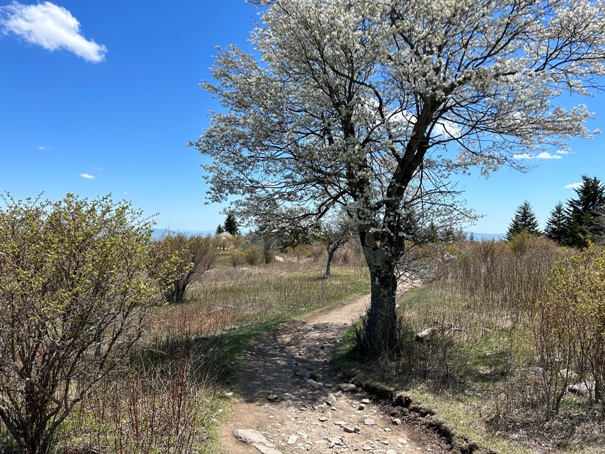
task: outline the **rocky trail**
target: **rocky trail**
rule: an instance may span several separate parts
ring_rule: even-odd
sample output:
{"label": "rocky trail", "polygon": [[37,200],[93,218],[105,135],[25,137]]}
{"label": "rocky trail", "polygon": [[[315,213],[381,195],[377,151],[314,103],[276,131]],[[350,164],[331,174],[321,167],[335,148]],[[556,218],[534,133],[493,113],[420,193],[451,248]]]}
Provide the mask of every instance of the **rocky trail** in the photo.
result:
{"label": "rocky trail", "polygon": [[335,346],[351,323],[365,312],[369,300],[368,296],[352,300],[340,306],[310,315],[303,319],[284,323],[261,337],[252,352],[246,357],[242,375],[241,394],[233,403],[231,416],[222,426],[220,436],[225,454],[250,453],[277,454],[302,453],[345,453],[364,452],[390,454],[425,452],[440,453],[449,451],[447,444],[438,436],[422,427],[391,416],[392,408],[388,402],[381,402],[352,385],[342,382],[331,367],[330,360]]}

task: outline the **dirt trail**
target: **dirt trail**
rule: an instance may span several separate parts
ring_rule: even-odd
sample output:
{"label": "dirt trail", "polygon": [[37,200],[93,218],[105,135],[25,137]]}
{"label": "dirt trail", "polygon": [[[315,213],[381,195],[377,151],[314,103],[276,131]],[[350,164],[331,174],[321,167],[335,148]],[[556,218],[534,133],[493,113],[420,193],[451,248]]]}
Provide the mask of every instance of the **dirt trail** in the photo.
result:
{"label": "dirt trail", "polygon": [[[374,401],[364,392],[343,392],[339,386],[342,382],[331,368],[330,361],[334,347],[351,323],[366,311],[370,297],[357,298],[337,307],[310,315],[302,319],[285,323],[265,334],[260,338],[253,352],[246,357],[242,378],[242,395],[233,402],[232,415],[221,428],[220,438],[225,454],[251,453],[279,454],[338,452],[342,453],[367,452],[390,454],[417,452],[447,453],[447,447],[438,437],[415,426],[409,426],[390,419],[388,406]],[[234,432],[246,436],[251,432],[261,438],[242,442],[235,437]]]}

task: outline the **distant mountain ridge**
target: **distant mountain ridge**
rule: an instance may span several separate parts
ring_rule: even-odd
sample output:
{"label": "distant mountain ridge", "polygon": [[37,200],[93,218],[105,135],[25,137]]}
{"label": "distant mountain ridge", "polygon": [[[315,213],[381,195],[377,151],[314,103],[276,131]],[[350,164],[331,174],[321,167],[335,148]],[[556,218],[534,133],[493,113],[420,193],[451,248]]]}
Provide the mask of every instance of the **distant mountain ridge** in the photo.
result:
{"label": "distant mountain ridge", "polygon": [[187,236],[201,235],[202,236],[210,236],[214,235],[215,231],[199,230],[184,230],[162,229],[153,229],[152,234],[152,239],[159,239],[163,237],[170,234],[179,234],[177,233],[183,234]]}
{"label": "distant mountain ridge", "polygon": [[[205,236],[212,236],[216,233],[214,231],[204,230],[185,230],[161,229],[153,229],[152,236],[153,239],[158,239],[166,235],[171,234],[181,233],[188,236],[198,235]],[[506,235],[505,233],[490,233],[470,232],[466,232],[467,238],[471,238],[471,234],[476,241],[486,240],[501,240],[505,239]]]}
{"label": "distant mountain ridge", "polygon": [[472,234],[474,239],[478,241],[483,240],[501,240],[505,239],[506,235],[505,233],[485,233],[471,232],[467,232],[467,238],[470,238]]}

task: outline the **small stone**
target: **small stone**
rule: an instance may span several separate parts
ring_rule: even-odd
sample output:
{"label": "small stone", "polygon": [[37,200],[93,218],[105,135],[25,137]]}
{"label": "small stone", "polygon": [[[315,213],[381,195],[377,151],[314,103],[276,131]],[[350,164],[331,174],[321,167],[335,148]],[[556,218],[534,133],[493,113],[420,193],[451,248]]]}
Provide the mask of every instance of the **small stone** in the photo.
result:
{"label": "small stone", "polygon": [[388,446],[390,444],[388,440],[384,440],[383,443],[383,444]]}
{"label": "small stone", "polygon": [[342,438],[340,437],[333,437],[327,439],[330,445],[331,444],[332,446],[337,445],[342,445],[343,443]]}
{"label": "small stone", "polygon": [[328,418],[326,416],[322,415],[318,417],[318,419],[320,422],[324,422],[328,420]]}
{"label": "small stone", "polygon": [[355,427],[344,425],[346,426],[343,426],[344,431],[348,433],[355,433]]}
{"label": "small stone", "polygon": [[309,370],[301,368],[302,369],[297,370],[295,374],[297,376],[304,378],[310,378],[311,374],[311,373]]}
{"label": "small stone", "polygon": [[384,430],[383,428],[384,432],[388,433],[392,431],[390,428],[384,428]]}
{"label": "small stone", "polygon": [[361,428],[358,426],[354,426],[354,432],[357,433],[361,433]]}
{"label": "small stone", "polygon": [[330,393],[331,394],[328,394],[325,400],[325,403],[329,405],[334,406],[337,401],[336,396],[335,398],[334,394]]}
{"label": "small stone", "polygon": [[364,452],[365,451],[373,451],[373,448],[371,446],[365,445],[363,447]]}
{"label": "small stone", "polygon": [[355,384],[349,383],[342,383],[337,386],[344,392],[355,392],[357,391],[357,387]]}
{"label": "small stone", "polygon": [[362,399],[361,402],[363,404],[369,404],[372,402],[369,399],[365,398],[366,399]]}
{"label": "small stone", "polygon": [[295,444],[298,440],[298,436],[296,435],[291,435],[288,440],[287,443],[290,445]]}
{"label": "small stone", "polygon": [[270,394],[267,396],[267,400],[269,400],[271,402],[276,402],[280,399],[278,395],[274,394]]}
{"label": "small stone", "polygon": [[365,405],[364,404],[360,404],[357,408],[357,410],[363,410],[365,409]]}
{"label": "small stone", "polygon": [[367,425],[375,425],[376,423],[376,421],[372,418],[368,418],[364,420],[364,424]]}
{"label": "small stone", "polygon": [[336,422],[335,420],[334,425],[342,426],[345,426],[347,423],[345,421],[339,420],[337,421]]}
{"label": "small stone", "polygon": [[397,418],[392,418],[391,421],[394,425],[401,425],[402,423],[401,419]]}

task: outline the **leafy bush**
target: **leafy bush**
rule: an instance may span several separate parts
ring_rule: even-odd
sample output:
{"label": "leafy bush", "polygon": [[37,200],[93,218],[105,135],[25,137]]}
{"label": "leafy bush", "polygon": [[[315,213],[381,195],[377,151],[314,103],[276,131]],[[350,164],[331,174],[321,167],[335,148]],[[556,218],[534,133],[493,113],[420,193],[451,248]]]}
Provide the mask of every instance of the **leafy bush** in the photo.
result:
{"label": "leafy bush", "polygon": [[236,249],[235,249],[231,251],[230,256],[231,265],[235,268],[239,267],[240,266],[245,262],[244,258],[244,254],[242,250]]}
{"label": "leafy bush", "polygon": [[198,279],[207,271],[213,267],[217,256],[217,251],[210,237],[194,236],[187,236],[181,233],[166,236],[155,243],[152,251],[155,261],[153,269],[154,273],[161,273],[164,277],[164,286],[167,290],[164,296],[169,303],[180,303],[184,300],[187,287]]}
{"label": "leafy bush", "polygon": [[263,252],[256,246],[249,246],[243,250],[243,258],[245,262],[249,265],[256,265],[260,263],[264,258]]}
{"label": "leafy bush", "polygon": [[0,211],[0,359],[0,418],[25,454],[44,453],[49,449],[53,434],[72,411],[112,369],[121,363],[140,336],[146,309],[161,293],[149,276],[150,267],[148,249],[151,232],[151,222],[140,219],[140,213],[123,202],[115,203],[108,197],[90,201],[70,195],[58,202],[36,200],[16,201],[8,196],[4,198],[5,208]]}
{"label": "leafy bush", "polygon": [[539,365],[543,370],[543,393],[547,416],[558,411],[560,402],[572,377],[585,382],[591,400],[600,404],[605,411],[605,249],[592,246],[580,252],[576,252],[558,261],[553,268],[543,295],[536,303],[532,326]]}

